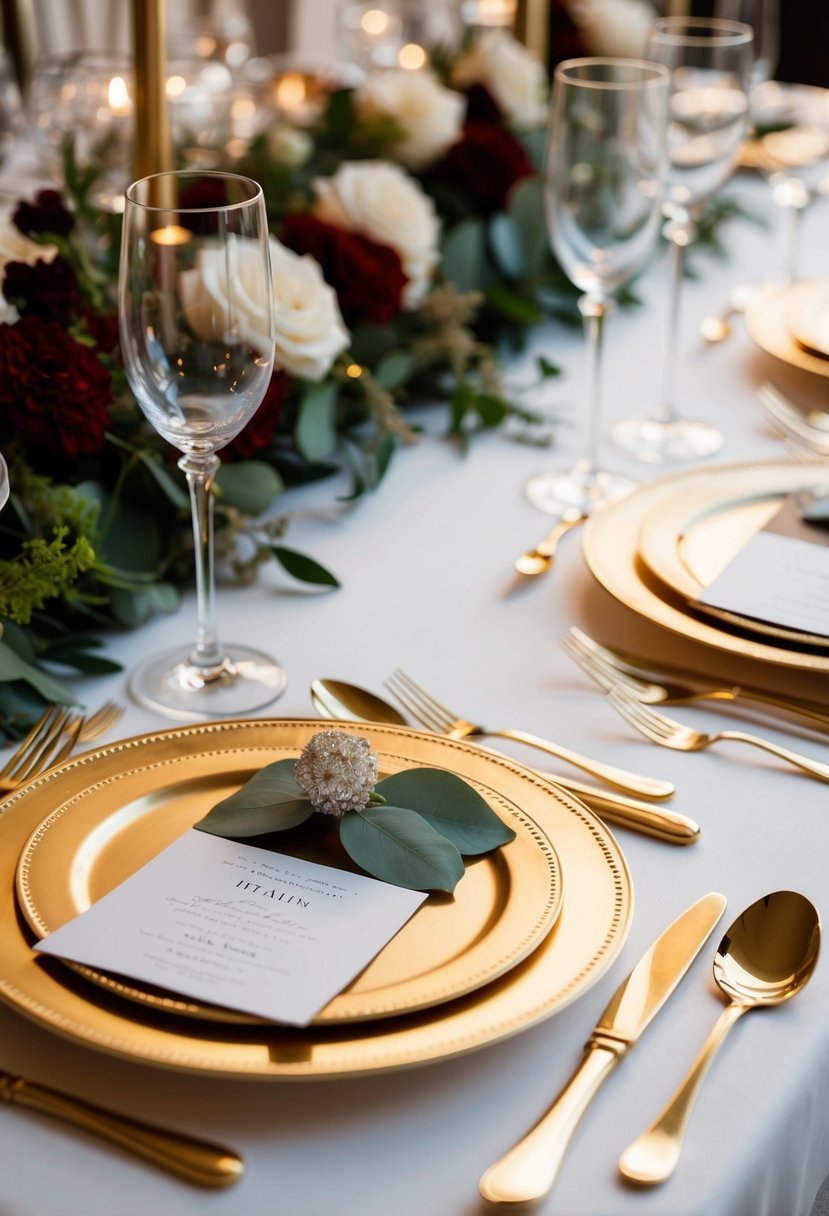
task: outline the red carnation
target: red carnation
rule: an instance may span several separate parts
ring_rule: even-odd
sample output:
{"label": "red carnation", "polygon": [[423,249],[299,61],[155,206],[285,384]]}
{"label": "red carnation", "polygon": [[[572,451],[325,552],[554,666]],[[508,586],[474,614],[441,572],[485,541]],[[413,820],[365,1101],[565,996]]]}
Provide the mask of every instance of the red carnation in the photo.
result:
{"label": "red carnation", "polygon": [[70,264],[58,256],[51,263],[40,259],[31,265],[21,262],[11,262],[6,265],[3,283],[3,294],[8,302],[15,304],[21,314],[35,315],[45,320],[54,320],[67,327],[81,312],[81,295],[76,275]]}
{"label": "red carnation", "polygon": [[75,223],[74,216],[65,206],[59,193],[51,189],[39,191],[34,203],[20,202],[12,218],[15,225],[25,235],[55,234],[67,237]]}
{"label": "red carnation", "polygon": [[523,147],[506,129],[489,122],[472,120],[465,123],[461,140],[450,148],[444,158],[435,168],[434,175],[472,194],[482,212],[488,214],[503,208],[510,190],[516,182],[535,173],[534,169]]}
{"label": "red carnation", "polygon": [[224,449],[222,454],[224,458],[230,461],[242,461],[252,458],[269,446],[280,419],[282,406],[289,382],[287,374],[281,370],[276,370],[273,374],[264,398],[258,409],[239,435],[234,438]]}
{"label": "red carnation", "polygon": [[109,423],[108,407],[112,401],[111,374],[90,350],[76,341],[56,322],[30,315],[22,318],[16,325],[0,325],[0,417],[3,423],[15,427],[27,444],[57,455],[64,453],[71,458],[98,452],[103,446]]}
{"label": "red carnation", "polygon": [[348,325],[363,321],[386,325],[400,310],[402,293],[408,280],[403,271],[399,254],[389,246],[375,242],[362,234],[347,232],[309,215],[287,215],[283,225],[282,242],[299,254],[310,253],[320,265],[326,280],[335,290],[343,317]]}

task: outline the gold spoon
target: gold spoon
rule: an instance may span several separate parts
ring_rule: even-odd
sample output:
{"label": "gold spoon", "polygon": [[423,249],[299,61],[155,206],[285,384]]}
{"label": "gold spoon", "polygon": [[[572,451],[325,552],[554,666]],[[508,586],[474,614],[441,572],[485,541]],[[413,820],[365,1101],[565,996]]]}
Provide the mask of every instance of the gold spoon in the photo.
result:
{"label": "gold spoon", "polygon": [[727,307],[720,314],[706,316],[700,324],[700,334],[704,341],[710,344],[716,344],[728,338],[733,330],[729,320],[733,315],[744,313],[752,299],[762,290],[770,285],[766,283],[741,284],[733,288],[729,294]]}
{"label": "gold spoon", "polygon": [[571,507],[566,510],[544,538],[539,542],[535,548],[522,554],[515,562],[515,568],[521,575],[534,576],[546,572],[552,564],[559,540],[571,528],[586,520],[587,516],[579,507]]}
{"label": "gold spoon", "polygon": [[626,1148],[619,1161],[620,1173],[629,1181],[649,1186],[665,1181],[672,1173],[680,1156],[684,1134],[699,1088],[717,1051],[729,1031],[740,1016],[752,1008],[779,1004],[795,996],[810,979],[819,955],[820,923],[817,911],[809,900],[793,891],[777,891],[758,900],[739,916],[722,938],[715,957],[713,971],[716,982],[729,999],[693,1065],[669,1103],[652,1125]]}

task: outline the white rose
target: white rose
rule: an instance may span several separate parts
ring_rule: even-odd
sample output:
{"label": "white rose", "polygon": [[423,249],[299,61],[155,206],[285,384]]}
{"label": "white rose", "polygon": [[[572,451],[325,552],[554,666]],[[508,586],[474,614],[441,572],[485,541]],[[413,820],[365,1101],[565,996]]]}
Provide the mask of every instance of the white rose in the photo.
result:
{"label": "white rose", "polygon": [[[179,273],[179,295],[185,317],[196,336],[205,341],[231,340],[245,342],[259,352],[269,352],[269,318],[266,298],[263,292],[262,249],[258,242],[231,235],[226,244],[203,248],[198,251],[194,266]],[[233,291],[229,292],[228,278]],[[232,323],[232,334],[227,332]]]}
{"label": "white rose", "polygon": [[304,164],[309,158],[313,150],[313,142],[308,133],[288,123],[277,123],[267,131],[267,140],[269,153],[278,162],[290,168],[295,168]]}
{"label": "white rose", "polygon": [[440,225],[433,203],[416,181],[397,165],[375,161],[343,162],[333,177],[314,179],[317,201],[313,210],[319,218],[340,228],[356,232],[396,250],[408,281],[402,296],[403,309],[411,311],[418,307],[426,294],[439,257],[438,249]]}
{"label": "white rose", "polygon": [[357,89],[355,97],[358,111],[365,116],[384,114],[390,116],[405,134],[393,147],[394,158],[415,171],[437,160],[460,136],[467,102],[459,93],[442,85],[432,73],[425,71],[408,71],[400,69],[374,73]]}
{"label": "white rose", "polygon": [[456,63],[453,72],[453,84],[463,89],[477,83],[484,85],[494,98],[512,126],[526,128],[543,124],[547,116],[547,77],[543,64],[528,52],[526,48],[505,31],[489,30],[477,37],[469,49]]}
{"label": "white rose", "polygon": [[[22,234],[9,216],[0,216],[0,283],[3,278],[3,273],[7,264],[11,262],[22,262],[32,266],[39,260],[51,262],[58,253],[57,246],[39,244]],[[0,323],[15,324],[19,318],[19,313],[15,306],[9,303],[0,291]]]}
{"label": "white rose", "polygon": [[320,266],[310,254],[298,255],[271,237],[270,247],[276,305],[276,363],[288,373],[309,381],[322,381],[336,359],[349,346],[350,336],[344,325],[335,291],[324,279]]}
{"label": "white rose", "polygon": [[658,15],[648,0],[579,0],[573,10],[573,16],[580,28],[585,45],[591,55],[634,58],[641,57],[644,51],[648,28]]}

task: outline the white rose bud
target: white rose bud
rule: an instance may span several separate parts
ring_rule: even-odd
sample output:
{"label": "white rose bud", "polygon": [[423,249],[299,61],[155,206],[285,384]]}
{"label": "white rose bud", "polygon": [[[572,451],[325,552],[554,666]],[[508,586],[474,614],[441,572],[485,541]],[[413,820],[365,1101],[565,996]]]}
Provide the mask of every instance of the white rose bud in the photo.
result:
{"label": "white rose bud", "polygon": [[459,93],[442,85],[432,73],[424,71],[388,70],[370,75],[355,93],[358,112],[365,116],[384,114],[392,118],[404,134],[393,146],[393,157],[413,170],[421,169],[437,160],[460,136],[467,102]]}
{"label": "white rose bud", "polygon": [[325,280],[319,265],[310,254],[298,255],[271,237],[270,247],[276,305],[276,364],[290,374],[302,379],[317,382],[323,379],[337,358],[349,346],[350,336],[344,324],[335,291]]}
{"label": "white rose bud", "polygon": [[649,25],[656,19],[657,14],[652,5],[645,0],[579,0],[572,13],[579,27],[587,49],[591,55],[618,57],[639,57],[643,54]]}
{"label": "white rose bud", "polygon": [[439,257],[440,224],[432,201],[414,179],[397,165],[377,161],[343,162],[332,177],[315,179],[313,183],[317,198],[313,211],[319,218],[340,228],[358,233],[396,250],[408,281],[402,296],[402,307],[410,312],[418,308],[427,292]]}
{"label": "white rose bud", "polygon": [[477,37],[467,53],[458,60],[453,71],[453,84],[462,89],[481,83],[492,94],[510,125],[519,128],[527,128],[544,124],[547,116],[547,77],[543,64],[505,31],[490,30]]}
{"label": "white rose bud", "polygon": [[290,124],[284,123],[278,123],[268,129],[267,142],[270,155],[279,163],[289,168],[296,168],[304,164],[309,158],[313,150],[313,142],[308,133]]}
{"label": "white rose bud", "polygon": [[[3,278],[3,273],[7,264],[11,262],[21,262],[31,266],[40,260],[50,263],[58,253],[57,246],[40,244],[30,239],[20,232],[9,216],[0,216],[0,283]],[[19,319],[19,313],[16,307],[8,303],[0,291],[0,323],[15,324]]]}

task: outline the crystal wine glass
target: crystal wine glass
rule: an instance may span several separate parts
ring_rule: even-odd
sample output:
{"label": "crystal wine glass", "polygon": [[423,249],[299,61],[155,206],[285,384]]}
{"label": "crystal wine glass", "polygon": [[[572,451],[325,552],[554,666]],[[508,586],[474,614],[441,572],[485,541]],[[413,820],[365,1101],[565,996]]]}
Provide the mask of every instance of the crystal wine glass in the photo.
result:
{"label": "crystal wine glass", "polygon": [[707,422],[680,417],[675,406],[675,384],[684,252],[697,236],[696,221],[705,202],[723,186],[735,168],[748,125],[748,98],[752,68],[753,30],[743,23],[716,19],[670,17],[655,21],[649,32],[645,53],[648,59],[667,65],[672,75],[668,137],[670,163],[663,232],[672,246],[672,271],[661,405],[652,417],[624,420],[611,429],[615,443],[647,463],[699,459],[714,454],[723,443],[720,430]]}
{"label": "crystal wine glass", "polygon": [[273,701],[285,687],[284,669],[269,656],[247,646],[221,645],[216,631],[212,487],[220,462],[216,453],[238,434],[260,405],[270,381],[274,356],[274,303],[266,212],[261,187],[249,178],[223,173],[172,172],[154,175],[131,184],[126,193],[119,280],[120,339],[127,379],[144,414],[156,430],[182,453],[178,463],[188,482],[192,507],[196,563],[197,619],[196,644],[188,651],[184,645],[149,659],[132,674],[130,690],[140,702],[169,717],[186,719],[247,713]]}
{"label": "crystal wine glass", "polygon": [[666,165],[665,139],[669,83],[669,72],[660,65],[632,60],[591,58],[564,61],[555,70],[544,174],[546,221],[552,248],[567,277],[583,292],[579,305],[589,344],[590,380],[584,453],[573,468],[543,473],[529,480],[525,492],[534,505],[554,515],[576,509],[586,514],[602,501],[616,499],[633,489],[633,482],[597,466],[601,387],[601,353],[603,324],[616,292],[645,261],[658,236]]}

